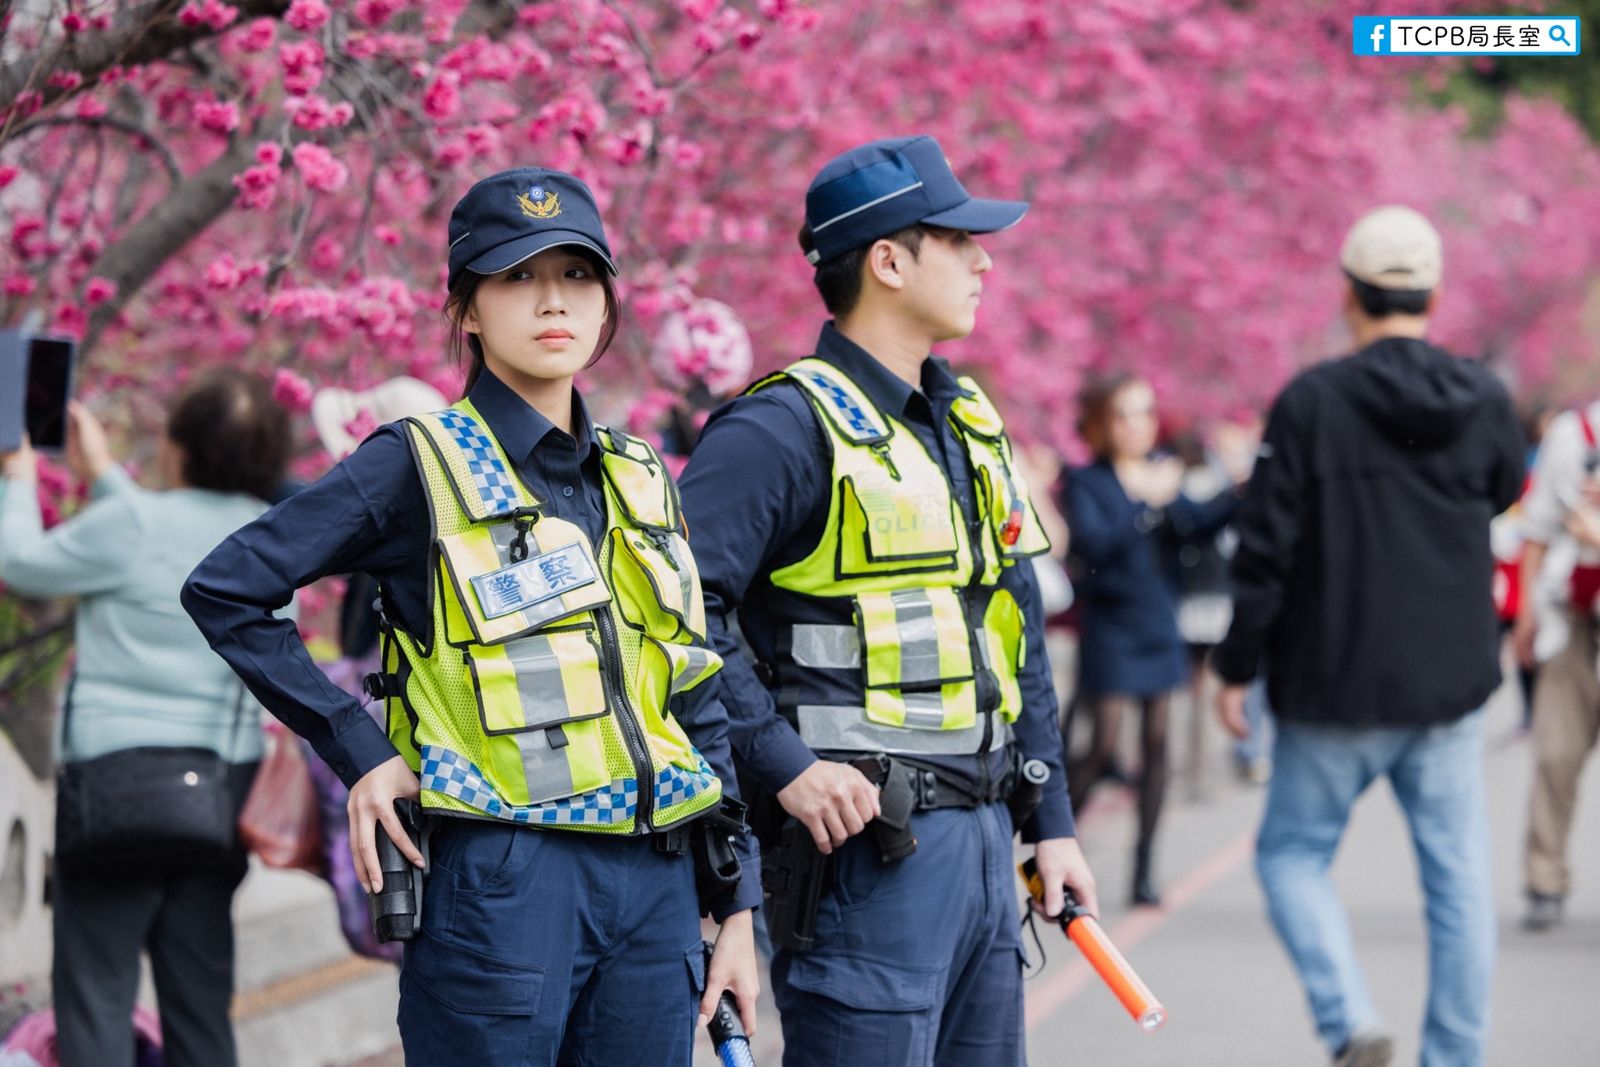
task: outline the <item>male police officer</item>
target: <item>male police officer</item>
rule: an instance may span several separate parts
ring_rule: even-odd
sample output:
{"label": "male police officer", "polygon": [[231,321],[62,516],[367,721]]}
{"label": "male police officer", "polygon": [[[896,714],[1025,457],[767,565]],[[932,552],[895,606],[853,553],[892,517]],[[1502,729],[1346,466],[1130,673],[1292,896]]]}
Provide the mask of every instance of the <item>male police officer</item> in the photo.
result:
{"label": "male police officer", "polygon": [[[768,916],[777,946],[772,975],[789,1064],[851,1061],[902,1064],[1022,1063],[1022,1004],[1012,818],[1006,803],[1031,786],[1037,807],[1019,828],[1035,845],[1051,915],[1062,910],[1064,884],[1094,909],[1094,881],[1073,835],[1038,593],[1028,557],[1048,550],[998,414],[978,386],[929,354],[930,346],[971,332],[989,257],[972,235],[1006,229],[1023,217],[1027,204],[969,198],[933,138],[913,137],[867,143],[829,162],[808,189],[802,243],[829,313],[814,355],[763,381],[711,419],[681,482],[715,645],[726,661],[724,693],[740,775],[787,811],[789,835],[830,858],[832,880],[809,929],[788,895],[809,878],[779,847],[767,863]],[[736,609],[748,652],[731,632]]]}

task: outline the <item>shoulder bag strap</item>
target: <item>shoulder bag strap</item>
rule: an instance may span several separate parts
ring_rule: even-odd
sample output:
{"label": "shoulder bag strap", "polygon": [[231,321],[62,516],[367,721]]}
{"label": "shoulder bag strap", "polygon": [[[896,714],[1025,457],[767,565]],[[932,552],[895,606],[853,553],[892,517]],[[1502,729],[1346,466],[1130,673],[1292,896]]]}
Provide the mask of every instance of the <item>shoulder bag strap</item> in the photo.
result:
{"label": "shoulder bag strap", "polygon": [[223,756],[224,761],[231,764],[237,762],[239,737],[243,722],[246,699],[248,692],[242,681],[238,684],[238,691],[235,703],[233,728],[226,752]]}
{"label": "shoulder bag strap", "polygon": [[69,677],[62,710],[62,723],[60,763],[65,763],[67,754],[70,749],[70,727],[73,698],[77,677],[75,667]]}

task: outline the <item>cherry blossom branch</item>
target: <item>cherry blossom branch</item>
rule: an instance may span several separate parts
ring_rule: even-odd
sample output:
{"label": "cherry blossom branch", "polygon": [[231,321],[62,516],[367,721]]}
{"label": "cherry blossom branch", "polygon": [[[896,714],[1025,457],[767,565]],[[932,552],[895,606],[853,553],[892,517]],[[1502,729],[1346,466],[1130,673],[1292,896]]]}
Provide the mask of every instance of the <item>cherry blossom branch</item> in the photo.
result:
{"label": "cherry blossom branch", "polygon": [[160,160],[170,179],[176,184],[183,179],[182,169],[171,150],[142,125],[131,120],[109,115],[92,117],[51,115],[29,119],[14,129],[11,136],[16,139],[36,129],[74,126],[115,131],[126,135],[148,150]]}
{"label": "cherry blossom branch", "polygon": [[235,137],[222,155],[205,168],[176,184],[161,201],[148,210],[118,241],[107,248],[95,265],[95,274],[116,284],[115,295],[93,309],[83,347],[86,353],[132,297],[165,262],[232,205],[236,192],[232,178],[252,162],[255,143],[249,138]]}
{"label": "cherry blossom branch", "polygon": [[[157,0],[119,13],[113,28],[104,34],[63,36],[31,56],[0,67],[0,112],[9,112],[25,92],[38,91],[40,106],[48,106],[82,86],[47,85],[34,90],[38,71],[77,73],[87,86],[112,66],[136,66],[162,59],[181,49],[217,35],[219,31],[206,23],[190,25],[175,17],[184,0]],[[290,0],[235,0],[240,21],[260,17],[281,17],[290,5]],[[0,128],[0,141],[6,140],[7,132]]]}

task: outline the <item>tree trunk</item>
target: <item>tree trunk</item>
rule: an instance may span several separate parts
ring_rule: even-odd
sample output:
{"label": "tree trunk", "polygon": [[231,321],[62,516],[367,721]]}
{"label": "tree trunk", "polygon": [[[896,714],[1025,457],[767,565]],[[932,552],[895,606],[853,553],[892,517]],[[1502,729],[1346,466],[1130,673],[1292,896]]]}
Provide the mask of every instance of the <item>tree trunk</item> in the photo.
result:
{"label": "tree trunk", "polygon": [[232,207],[237,192],[231,180],[249,166],[254,157],[255,138],[236,135],[226,152],[206,168],[180,182],[98,259],[93,273],[114,282],[118,288],[114,297],[93,309],[82,348],[86,355],[103,331],[155,273],[179,250]]}

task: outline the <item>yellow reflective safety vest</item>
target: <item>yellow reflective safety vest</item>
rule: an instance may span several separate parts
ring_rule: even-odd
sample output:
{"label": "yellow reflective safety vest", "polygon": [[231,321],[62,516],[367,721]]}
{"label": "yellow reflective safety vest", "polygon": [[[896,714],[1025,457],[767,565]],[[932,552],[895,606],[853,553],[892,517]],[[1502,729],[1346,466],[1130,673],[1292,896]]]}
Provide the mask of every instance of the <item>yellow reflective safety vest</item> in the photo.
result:
{"label": "yellow reflective safety vest", "polygon": [[389,737],[419,776],[424,808],[546,827],[613,833],[641,833],[678,823],[719,804],[722,784],[668,711],[668,698],[702,683],[722,666],[708,646],[699,577],[685,540],[676,487],[650,445],[620,432],[598,427],[607,511],[605,541],[595,546],[579,526],[543,512],[477,410],[465,399],[445,410],[407,420],[406,428],[431,509],[435,540],[430,634],[421,637],[390,627],[384,651]]}
{"label": "yellow reflective safety vest", "polygon": [[[1050,549],[996,409],[972,378],[959,379],[965,395],[954,403],[950,421],[972,467],[977,516],[970,529],[944,470],[911,429],[879,408],[839,367],[810,357],[755,385],[751,392],[790,380],[808,396],[832,449],[831,491],[824,534],[811,554],[770,574],[777,602],[790,604],[787,661],[778,665],[780,705],[812,749],[944,754],[985,752],[1006,742],[1023,703],[1017,679],[1026,655],[1022,612],[1013,595],[997,585],[1004,569]],[[812,620],[851,617],[851,626]]]}

